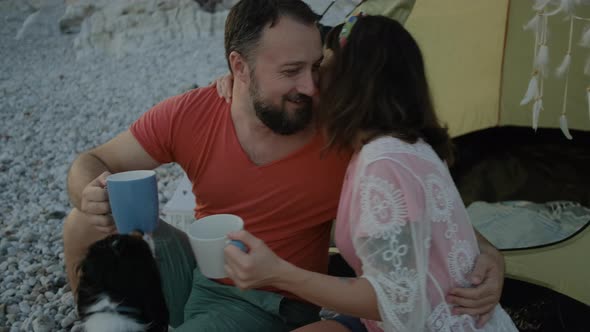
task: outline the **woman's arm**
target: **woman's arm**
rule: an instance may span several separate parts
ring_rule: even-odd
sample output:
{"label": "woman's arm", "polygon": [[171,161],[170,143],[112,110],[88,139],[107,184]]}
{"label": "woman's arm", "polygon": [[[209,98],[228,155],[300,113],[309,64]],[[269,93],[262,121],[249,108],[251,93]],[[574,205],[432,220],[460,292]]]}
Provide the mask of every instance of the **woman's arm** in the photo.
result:
{"label": "woman's arm", "polygon": [[244,230],[232,234],[228,237],[244,242],[249,249],[247,254],[230,245],[225,249],[226,259],[226,271],[237,287],[244,289],[272,286],[287,291],[319,306],[329,308],[340,313],[373,320],[381,320],[379,312],[375,293],[370,283],[365,278],[341,278],[308,271],[297,267],[276,256],[262,241]]}

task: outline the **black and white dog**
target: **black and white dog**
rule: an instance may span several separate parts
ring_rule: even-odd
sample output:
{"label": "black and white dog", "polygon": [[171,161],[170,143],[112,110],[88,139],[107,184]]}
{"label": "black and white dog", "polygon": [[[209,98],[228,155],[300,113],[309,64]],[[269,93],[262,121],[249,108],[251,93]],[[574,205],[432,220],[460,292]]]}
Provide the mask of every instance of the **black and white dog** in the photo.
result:
{"label": "black and white dog", "polygon": [[77,292],[77,303],[78,315],[83,321],[83,327],[86,332],[133,332],[137,331],[156,332],[168,331],[169,315],[162,289],[159,271],[153,255],[153,242],[151,237],[138,235],[122,235],[116,234],[94,243],[89,249],[87,255],[78,268],[78,273],[80,280]]}

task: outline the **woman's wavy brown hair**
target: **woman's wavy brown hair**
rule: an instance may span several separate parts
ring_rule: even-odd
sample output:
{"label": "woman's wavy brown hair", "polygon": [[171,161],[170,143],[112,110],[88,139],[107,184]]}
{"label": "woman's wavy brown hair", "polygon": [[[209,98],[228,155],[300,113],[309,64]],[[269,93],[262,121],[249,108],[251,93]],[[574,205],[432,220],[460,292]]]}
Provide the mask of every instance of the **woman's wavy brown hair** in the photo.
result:
{"label": "woman's wavy brown hair", "polygon": [[380,136],[387,135],[396,137],[410,143],[414,143],[421,138],[431,145],[441,159],[446,161],[449,165],[453,162],[453,152],[452,143],[446,127],[441,125],[434,111],[425,72],[422,54],[416,42],[401,24],[391,19],[380,16],[363,16],[358,18],[351,31],[344,46],[340,46],[340,33],[342,25],[337,26],[327,35],[325,47],[333,51],[333,57],[322,70],[321,97],[318,120],[327,137],[327,147],[342,150],[355,149],[361,133],[369,135],[363,137],[363,145]]}

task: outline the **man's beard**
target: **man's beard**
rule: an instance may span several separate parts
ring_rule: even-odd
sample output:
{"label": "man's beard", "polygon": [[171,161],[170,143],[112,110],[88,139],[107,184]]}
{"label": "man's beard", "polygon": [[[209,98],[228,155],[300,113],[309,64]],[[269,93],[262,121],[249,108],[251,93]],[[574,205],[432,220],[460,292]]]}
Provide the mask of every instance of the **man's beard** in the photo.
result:
{"label": "man's beard", "polygon": [[[256,115],[261,121],[266,126],[275,133],[281,135],[291,135],[301,131],[307,127],[311,123],[313,115],[312,106],[312,98],[306,95],[295,93],[283,96],[280,107],[264,102],[260,96],[257,81],[253,79],[250,89],[250,93],[255,111]],[[286,108],[286,102],[296,102],[301,106],[297,108],[290,115]]]}

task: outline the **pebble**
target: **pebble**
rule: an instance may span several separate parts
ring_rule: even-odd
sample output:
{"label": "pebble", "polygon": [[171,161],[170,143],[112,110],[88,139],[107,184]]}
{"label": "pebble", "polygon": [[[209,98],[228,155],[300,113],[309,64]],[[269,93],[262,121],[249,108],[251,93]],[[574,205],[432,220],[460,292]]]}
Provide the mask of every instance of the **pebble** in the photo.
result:
{"label": "pebble", "polygon": [[[68,167],[79,153],[102,143],[124,130],[138,117],[163,99],[183,92],[194,85],[205,86],[228,71],[223,48],[223,32],[190,41],[180,39],[160,40],[161,44],[120,57],[98,52],[79,57],[74,46],[75,34],[60,34],[58,22],[65,10],[64,0],[45,0],[36,19],[19,41],[15,36],[30,13],[22,0],[0,0],[2,4],[0,38],[0,158],[0,281],[0,332],[27,331],[46,332],[80,331],[71,290],[66,283],[62,240],[63,220],[71,208],[66,188]],[[182,174],[180,166],[172,164],[157,168],[161,208],[171,197]]]}
{"label": "pebble", "polygon": [[51,331],[53,327],[53,323],[51,319],[44,315],[42,315],[34,319],[32,324],[33,330],[35,332],[49,332]]}

